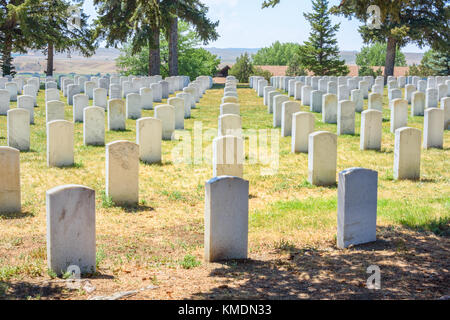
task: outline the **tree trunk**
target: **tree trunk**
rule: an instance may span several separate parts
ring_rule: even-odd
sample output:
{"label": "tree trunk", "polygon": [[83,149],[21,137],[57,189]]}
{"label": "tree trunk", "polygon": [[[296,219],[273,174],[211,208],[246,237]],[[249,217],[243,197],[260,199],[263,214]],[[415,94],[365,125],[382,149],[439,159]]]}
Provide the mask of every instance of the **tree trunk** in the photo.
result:
{"label": "tree trunk", "polygon": [[394,71],[396,54],[397,45],[397,41],[394,37],[389,37],[388,39],[385,66],[384,74],[385,78],[385,84],[388,76],[392,76],[394,75]]}
{"label": "tree trunk", "polygon": [[12,77],[15,73],[14,68],[12,64],[12,37],[11,33],[7,32],[5,34],[5,38],[2,51],[2,67],[1,65],[3,76],[8,75],[12,75]]}
{"label": "tree trunk", "polygon": [[158,27],[157,27],[152,30],[152,32],[151,39],[149,45],[149,74],[150,76],[159,75],[160,73],[161,62],[160,55],[160,46],[159,41],[160,35],[160,31]]}
{"label": "tree trunk", "polygon": [[54,48],[53,43],[49,42],[48,44],[47,53],[47,68],[46,75],[49,76],[53,76],[54,64]]}
{"label": "tree trunk", "polygon": [[172,22],[170,27],[169,40],[168,38],[169,50],[169,72],[170,76],[177,76],[178,74],[178,19],[179,18],[175,17]]}

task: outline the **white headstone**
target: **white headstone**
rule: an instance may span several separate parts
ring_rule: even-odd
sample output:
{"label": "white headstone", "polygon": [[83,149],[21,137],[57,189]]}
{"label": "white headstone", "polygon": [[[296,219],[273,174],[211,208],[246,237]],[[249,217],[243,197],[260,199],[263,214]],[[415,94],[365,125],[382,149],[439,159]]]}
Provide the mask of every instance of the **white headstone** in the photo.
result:
{"label": "white headstone", "polygon": [[46,104],[46,121],[47,123],[54,120],[64,120],[65,114],[65,113],[64,109],[65,105],[63,102],[59,101],[48,101]]}
{"label": "white headstone", "polygon": [[141,118],[136,121],[136,142],[139,146],[140,160],[146,163],[160,163],[162,158],[161,154],[162,146],[162,121],[155,118],[147,117],[145,118]]}
{"label": "white headstone", "polygon": [[378,172],[361,168],[350,168],[339,173],[338,198],[337,244],[338,248],[346,248],[352,245],[357,245],[376,241],[377,200],[378,178]]}
{"label": "white headstone", "polygon": [[174,107],[175,111],[175,129],[182,130],[184,129],[185,106],[185,102],[183,99],[175,97],[174,97],[167,99],[167,104],[168,104]]}
{"label": "white headstone", "polygon": [[103,108],[94,106],[84,108],[83,113],[83,139],[84,145],[88,145],[101,146],[105,145],[105,111]]}
{"label": "white headstone", "polygon": [[336,182],[337,154],[337,136],[332,133],[324,131],[318,131],[309,135],[308,158],[308,181],[314,185],[321,186],[334,185]]}
{"label": "white headstone", "polygon": [[239,115],[231,114],[227,114],[219,116],[218,123],[218,136],[232,135],[234,136],[241,137],[242,133],[242,121],[240,116]]}
{"label": "white headstone", "polygon": [[89,98],[87,95],[83,94],[78,94],[74,96],[73,97],[73,121],[76,122],[82,122],[83,120],[83,109],[89,106]]}
{"label": "white headstone", "polygon": [[165,140],[172,140],[172,136],[175,130],[175,109],[172,105],[163,104],[156,107],[155,108],[154,117],[162,121],[162,139]]}
{"label": "white headstone", "polygon": [[24,95],[20,95],[22,96],[18,96],[17,103],[17,107],[20,108],[24,109],[28,111],[30,116],[29,122],[32,124],[34,124],[34,99],[32,96]]}
{"label": "white headstone", "polygon": [[248,209],[249,187],[248,181],[236,177],[224,176],[211,179],[207,182],[205,187],[206,191],[205,200],[205,235],[204,233],[205,261],[212,262],[231,259],[246,259],[248,248]]}
{"label": "white headstone", "polygon": [[361,121],[360,144],[360,150],[381,150],[382,126],[382,112],[377,110],[364,110],[361,115]]}
{"label": "white headstone", "polygon": [[7,144],[11,147],[19,150],[20,151],[28,151],[30,148],[30,115],[28,110],[20,108],[15,108],[7,111]]}
{"label": "white headstone", "polygon": [[129,141],[115,141],[106,145],[106,194],[116,205],[136,205],[139,201],[139,145]]}
{"label": "white headstone", "polygon": [[127,118],[130,119],[138,119],[141,117],[142,111],[141,98],[140,94],[134,93],[128,93],[126,97],[126,110]]}
{"label": "white headstone", "polygon": [[283,103],[282,102],[281,119],[281,136],[284,137],[291,136],[292,132],[293,114],[301,111],[301,107],[300,103],[291,101],[287,101]]}
{"label": "white headstone", "polygon": [[93,274],[96,269],[96,262],[95,191],[87,187],[78,185],[64,185],[53,188],[47,191],[46,195],[47,215],[47,254],[48,268],[59,275],[69,272],[71,267],[77,267],[82,274]]}
{"label": "white headstone", "polygon": [[213,139],[213,176],[215,177],[227,175],[232,176],[243,178],[244,147],[244,141],[239,137],[234,136],[230,135],[226,135]]}
{"label": "white headstone", "polygon": [[402,99],[396,99],[392,101],[391,102],[390,108],[391,110],[390,129],[393,134],[398,128],[405,127],[407,126],[408,118],[408,104],[406,100]]}
{"label": "white headstone", "polygon": [[315,119],[314,115],[308,112],[298,112],[293,114],[292,119],[292,132],[291,149],[292,153],[307,153],[309,144],[309,135],[314,131],[315,123]]}
{"label": "white headstone", "polygon": [[72,166],[74,163],[74,123],[64,120],[54,120],[47,123],[47,163],[48,167],[61,167]]}
{"label": "white headstone", "polygon": [[10,109],[10,94],[8,90],[4,89],[0,89],[0,115],[6,115],[8,110]]}
{"label": "white headstone", "polygon": [[113,100],[108,100],[108,129],[109,131],[116,130],[126,130],[126,109],[124,101],[121,99],[111,99]]}
{"label": "white headstone", "polygon": [[107,107],[108,100],[107,99],[107,90],[104,88],[95,88],[93,92],[93,106],[97,106],[106,109]]}
{"label": "white headstone", "polygon": [[21,197],[20,174],[20,151],[14,148],[5,146],[0,146],[0,213],[21,212]]}
{"label": "white headstone", "polygon": [[425,95],[423,92],[417,91],[412,94],[411,103],[411,110],[412,116],[422,116],[424,115],[425,105]]}
{"label": "white headstone", "polygon": [[142,109],[147,110],[152,110],[153,108],[153,90],[150,88],[141,88],[140,91],[141,99]]}
{"label": "white headstone", "polygon": [[436,108],[430,108],[425,110],[424,115],[424,124],[423,141],[423,145],[424,149],[435,148],[443,149],[444,139],[444,110]]}
{"label": "white headstone", "polygon": [[420,169],[421,147],[421,132],[419,129],[407,127],[402,127],[395,131],[394,165],[394,179],[397,180],[408,179],[415,180],[420,179]]}
{"label": "white headstone", "polygon": [[353,135],[355,132],[355,102],[348,100],[342,100],[338,102],[337,121],[337,135],[343,135],[348,134]]}

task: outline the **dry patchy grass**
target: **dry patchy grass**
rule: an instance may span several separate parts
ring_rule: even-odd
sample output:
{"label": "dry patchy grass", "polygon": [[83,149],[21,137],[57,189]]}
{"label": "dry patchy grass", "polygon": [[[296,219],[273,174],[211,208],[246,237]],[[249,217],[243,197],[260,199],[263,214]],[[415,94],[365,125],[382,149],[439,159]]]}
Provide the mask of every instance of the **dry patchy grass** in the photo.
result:
{"label": "dry patchy grass", "polygon": [[[0,216],[0,298],[85,299],[90,295],[83,290],[72,291],[52,281],[52,275],[46,268],[46,248],[45,191],[53,187],[64,184],[83,184],[96,190],[97,233],[97,258],[98,272],[90,281],[97,287],[94,296],[156,284],[160,288],[135,296],[139,298],[164,299],[197,298],[435,298],[449,293],[448,281],[450,201],[450,131],[445,132],[445,150],[422,150],[421,181],[393,181],[394,135],[389,132],[389,121],[383,122],[383,140],[381,152],[359,150],[360,113],[356,117],[356,135],[338,137],[338,171],[351,167],[365,167],[379,172],[378,243],[360,248],[339,251],[335,248],[337,189],[311,186],[307,181],[307,154],[290,154],[290,138],[280,138],[279,170],[273,175],[261,175],[262,164],[245,165],[244,177],[250,181],[249,249],[251,261],[222,264],[203,264],[203,229],[204,183],[212,176],[211,164],[173,164],[172,151],[179,141],[163,142],[163,162],[159,165],[140,164],[140,205],[136,208],[114,207],[104,195],[105,183],[105,147],[85,147],[82,143],[82,123],[75,124],[75,166],[70,168],[47,168],[44,93],[42,89],[39,94],[34,124],[31,129],[31,152],[21,153],[22,213]],[[217,85],[208,91],[185,124],[187,133],[195,134],[194,123],[200,121],[206,134],[202,142],[206,157],[216,131],[223,86]],[[244,129],[271,129],[272,117],[253,90],[244,85],[238,87]],[[362,284],[368,276],[364,273],[368,265],[377,263],[382,267],[383,290],[375,293],[365,289]],[[127,120],[127,131],[106,133],[106,143],[121,139],[135,141],[135,120]],[[336,132],[336,125],[321,123],[321,114],[316,114],[316,129]],[[6,117],[0,116],[0,145],[6,145]],[[423,129],[423,117],[409,117],[409,126]],[[66,105],[66,120],[72,119],[72,108]],[[389,120],[389,111],[385,99],[384,118]],[[153,111],[143,111],[143,116],[153,116]]]}

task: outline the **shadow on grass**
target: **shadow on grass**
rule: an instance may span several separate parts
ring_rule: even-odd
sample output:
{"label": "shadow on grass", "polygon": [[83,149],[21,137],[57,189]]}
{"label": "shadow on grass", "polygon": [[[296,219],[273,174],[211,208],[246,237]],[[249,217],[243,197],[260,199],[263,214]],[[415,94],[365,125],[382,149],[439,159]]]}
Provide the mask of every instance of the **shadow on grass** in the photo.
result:
{"label": "shadow on grass", "polygon": [[35,214],[31,212],[27,211],[22,211],[20,212],[2,213],[0,213],[0,220],[4,219],[5,220],[22,219],[35,216]]}
{"label": "shadow on grass", "polygon": [[417,224],[412,224],[408,221],[405,220],[400,222],[403,226],[409,229],[414,231],[425,232],[431,232],[438,236],[446,237],[450,237],[450,217],[442,217],[435,219],[431,220]]}
{"label": "shadow on grass", "polygon": [[337,189],[338,185],[338,183],[337,182],[331,185],[321,186],[323,185],[317,186],[313,185],[308,182],[308,184],[305,184],[305,187],[318,187],[332,190]]}
{"label": "shadow on grass", "polygon": [[64,170],[67,169],[79,168],[83,168],[84,166],[85,165],[81,162],[75,162],[74,164],[65,166],[57,167],[56,168]]}
{"label": "shadow on grass", "polygon": [[[213,288],[191,294],[192,299],[340,299],[362,300],[373,299],[437,299],[448,294],[450,287],[450,276],[447,271],[450,266],[448,258],[450,252],[449,239],[429,236],[419,232],[412,232],[402,228],[378,227],[377,241],[343,250],[337,249],[333,243],[326,249],[300,248],[295,245],[283,246],[283,250],[278,250],[262,259],[231,261],[215,264],[209,275],[213,283],[217,283]],[[381,290],[371,290],[367,288],[368,278],[374,273],[367,273],[367,268],[372,265],[379,266],[381,271]]]}
{"label": "shadow on grass", "polygon": [[24,154],[31,153],[38,153],[38,151],[34,149],[28,149],[30,150],[22,151],[20,152],[22,153],[26,153]]}
{"label": "shadow on grass", "polygon": [[13,300],[20,299],[18,300],[33,299],[40,299],[44,298],[51,299],[62,299],[70,297],[69,290],[65,287],[60,284],[48,282],[49,283],[33,283],[21,280],[22,281],[0,281],[0,299],[9,300]]}
{"label": "shadow on grass", "polygon": [[141,204],[137,205],[126,205],[116,204],[113,206],[120,208],[121,208],[127,213],[135,213],[144,212],[153,211],[156,210],[152,207],[145,205]]}
{"label": "shadow on grass", "polygon": [[395,152],[392,150],[382,149],[380,150],[372,150],[375,151],[376,153],[385,154],[391,154]]}
{"label": "shadow on grass", "polygon": [[437,179],[429,178],[420,178],[420,180],[416,180],[419,182],[422,183],[438,183],[438,180]]}
{"label": "shadow on grass", "polygon": [[168,164],[163,162],[162,161],[150,163],[146,162],[141,160],[140,163],[146,166],[151,167],[163,167],[163,166]]}
{"label": "shadow on grass", "polygon": [[[132,132],[132,130],[128,129],[116,129],[112,130],[108,130],[111,132]],[[134,120],[132,119],[131,119],[129,120]]]}

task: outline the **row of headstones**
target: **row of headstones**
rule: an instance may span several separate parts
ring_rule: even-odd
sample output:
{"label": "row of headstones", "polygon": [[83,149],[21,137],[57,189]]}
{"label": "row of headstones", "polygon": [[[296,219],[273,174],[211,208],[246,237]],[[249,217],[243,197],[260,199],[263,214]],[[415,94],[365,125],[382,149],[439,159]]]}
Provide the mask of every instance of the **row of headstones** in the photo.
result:
{"label": "row of headstones", "polygon": [[[381,95],[377,93],[371,93],[368,97],[368,110],[363,111],[363,99],[358,88],[352,91],[351,100],[339,100],[338,96],[332,93],[324,94],[319,90],[310,91],[311,105],[306,99],[302,100],[303,105],[310,105],[310,111],[315,112],[322,113],[322,119],[324,123],[337,123],[337,132],[339,135],[344,134],[354,134],[355,128],[355,112],[362,112],[363,122],[364,127],[361,132],[371,127],[376,124],[376,137],[381,137],[381,127],[382,115],[375,112],[367,112],[370,111],[382,111],[383,100]],[[268,112],[273,114],[273,127],[282,127],[282,136],[289,136],[292,127],[290,123],[292,118],[291,114],[300,108],[300,104],[289,101],[289,97],[281,93],[271,86],[267,86],[267,80],[258,80],[258,90],[262,88],[264,100],[264,104],[268,106]],[[433,111],[433,117],[426,117],[425,121],[440,124],[432,127],[435,132],[428,132],[429,137],[434,136],[434,139],[425,138],[424,141],[428,142],[425,148],[432,147],[442,147],[443,139],[443,128],[447,129],[450,125],[450,97],[445,97],[441,99],[441,111]],[[390,100],[391,118],[391,132],[394,133],[396,129],[407,125],[408,113],[408,100],[396,99]],[[434,103],[430,106],[429,99],[425,99],[423,93],[419,92],[414,92],[412,102],[412,116],[424,115],[425,109],[434,109],[439,106]],[[288,101],[286,109],[281,106]],[[375,138],[375,146],[379,144],[376,141],[382,141]],[[377,123],[373,123],[369,119],[373,119]],[[368,146],[364,143],[364,150]],[[436,89],[427,89],[428,92]],[[307,94],[303,91],[305,99]],[[369,136],[365,134],[364,139]]]}
{"label": "row of headstones", "polygon": [[[140,158],[143,162],[152,163],[161,161],[161,140],[171,140],[175,129],[184,130],[184,119],[190,117],[191,104],[192,98],[190,93],[183,92],[172,98],[168,99],[167,104],[163,104],[156,107],[154,117],[141,118],[139,95],[135,101],[130,101],[132,96],[128,95],[126,103],[121,99],[113,99],[108,101],[108,118],[107,123],[109,131],[126,129],[126,118],[137,119],[136,126],[136,142],[141,145]],[[64,102],[53,100],[46,103],[47,143],[47,163],[49,167],[59,167],[70,166],[74,164],[74,123],[64,120]],[[88,145],[105,145],[105,109],[96,106],[88,107],[88,101],[84,99],[84,102],[74,107],[74,122],[82,120],[83,124],[83,144]],[[23,152],[30,149],[30,113],[27,109],[19,107],[8,111],[7,120],[7,137],[8,146],[16,148]],[[210,85],[209,77],[197,79],[201,97]]]}
{"label": "row of headstones", "polygon": [[[353,77],[351,76],[341,76],[337,77],[333,76],[300,76],[296,77],[282,76],[275,76],[270,78],[270,84],[278,89],[288,91],[293,95],[295,81],[302,82],[307,85],[313,87],[313,90],[319,90],[320,85],[324,90],[324,81],[334,82],[338,85],[348,85],[350,90],[355,89],[360,81],[364,81],[368,82],[370,88],[375,85],[380,85],[384,87],[384,76],[379,76],[375,78],[371,76],[366,76],[362,77],[358,76]],[[419,88],[423,88],[423,84],[425,84],[425,88],[420,90],[428,88],[433,88],[437,89],[440,84],[448,84],[449,76],[430,76],[425,79],[415,76],[407,76],[409,77],[402,76],[398,77],[390,76],[387,79],[387,83],[394,81],[396,82],[396,87],[405,88],[407,84],[412,84]],[[265,78],[258,76],[251,76],[249,79],[250,87],[253,88],[258,85],[257,81]],[[319,82],[323,79],[322,83]]]}
{"label": "row of headstones", "polygon": [[[309,180],[312,185],[329,185],[335,183],[335,179],[337,152],[337,136],[327,132],[314,133],[315,119],[313,114],[300,111],[300,103],[292,101],[286,96],[277,91],[273,91],[272,87],[266,85],[264,92],[270,97],[264,100],[265,105],[272,99],[273,111],[268,106],[268,111],[273,113],[273,127],[281,127],[282,136],[292,136],[292,153],[303,152],[308,153]],[[395,146],[394,173],[395,179],[420,179],[420,156],[421,134],[420,130],[406,127],[408,111],[407,100],[396,99],[391,102],[391,130],[395,135]],[[337,123],[338,134],[354,134],[355,120],[355,105],[353,101],[344,100],[338,103],[336,95],[328,94],[323,97],[324,110],[323,120],[327,123]],[[450,98],[443,98],[443,109],[431,108],[425,110],[424,125],[424,135],[423,148],[443,148],[444,124],[444,110],[449,110]],[[362,111],[360,145],[361,150],[380,150],[382,133],[382,111],[368,109],[370,110]],[[267,84],[262,79],[259,85]],[[329,156],[328,150],[335,150]],[[407,138],[411,134],[416,138]],[[417,141],[417,131],[420,135]]]}
{"label": "row of headstones", "polygon": [[27,78],[22,77],[12,78],[11,82],[7,82],[2,86],[0,83],[0,115],[6,115],[8,110],[10,109],[10,102],[15,101],[19,101],[20,96],[22,93],[25,95],[31,96],[33,100],[33,106],[37,105],[37,101],[36,97],[39,90],[40,84],[40,79],[35,77]]}
{"label": "row of headstones", "polygon": [[237,79],[233,76],[227,76],[224,90],[224,95],[221,100],[220,113],[218,120],[218,137],[213,140],[213,176],[233,176],[243,178],[243,141],[241,137],[242,131],[242,120],[240,114],[240,108],[237,90]]}
{"label": "row of headstones", "polygon": [[[70,265],[78,265],[83,272],[95,272],[95,190],[80,186],[63,186],[47,191],[47,200],[48,229],[47,236],[49,268],[61,275]],[[214,261],[228,259],[247,259],[248,235],[248,182],[239,178],[221,176],[211,180],[206,184],[205,227],[205,260]],[[376,216],[376,193],[377,173],[369,170],[361,169],[354,169],[341,173],[340,178],[344,183],[344,187],[339,189],[339,199],[343,199],[343,205],[338,206],[338,226],[346,225],[347,228],[338,227],[338,246],[343,247],[375,240]],[[107,145],[107,189],[110,193],[125,194],[131,188],[136,196],[132,202],[137,203],[138,191],[138,145],[127,141],[119,141]],[[345,192],[347,188],[352,190],[357,182],[366,188],[354,188],[361,193]],[[363,211],[359,205],[360,197],[369,198]],[[121,203],[128,203],[126,197],[121,200],[116,196],[114,202]],[[351,227],[356,221],[360,221],[360,229]],[[75,216],[79,217],[76,224],[68,222]],[[229,151],[221,153],[228,158]],[[346,244],[344,239],[354,239]],[[123,168],[134,170],[134,175],[129,171]],[[115,186],[117,190],[111,190],[111,186]],[[346,180],[347,176],[356,178]],[[119,180],[120,184],[111,182]],[[67,230],[62,234],[61,229]],[[17,168],[20,163],[16,161]],[[370,177],[372,181],[366,181]],[[90,227],[86,228],[88,222]],[[354,209],[358,205],[358,210]],[[60,214],[64,211],[65,215]]]}
{"label": "row of headstones", "polygon": [[[138,119],[136,123],[136,143],[125,141],[113,142],[106,145],[107,189],[107,194],[111,196],[115,203],[138,204],[138,186],[138,178],[139,160],[150,163],[161,162],[161,141],[171,139],[173,135],[164,130],[170,127],[173,132],[175,124],[175,107],[168,105],[156,106],[154,119],[150,117]],[[49,167],[62,167],[74,165],[74,123],[64,120],[52,120],[47,123],[47,163]],[[14,179],[2,180],[0,184],[0,212],[9,211],[20,211],[21,206],[20,197],[20,179],[19,164],[9,162],[9,158],[5,156],[0,163],[2,171],[0,175],[7,177],[14,176]],[[20,150],[11,145],[17,144],[23,146],[26,139],[29,146],[29,114],[27,110],[16,108],[8,111],[8,147],[2,147],[5,154],[19,152]],[[104,145],[105,123],[105,112],[103,108],[97,107],[86,107],[84,111],[84,144],[89,145]],[[109,113],[114,113],[112,105],[122,105],[121,109],[123,113],[123,100],[111,100]],[[209,77],[198,79],[205,84],[205,88],[209,88],[210,84]],[[18,194],[10,198],[11,189]],[[124,188],[123,185],[130,185]]]}
{"label": "row of headstones", "polygon": [[[46,194],[47,238],[47,261],[49,269],[60,275],[66,273],[69,268],[77,267],[82,274],[96,272],[96,229],[95,190],[79,185],[64,185],[48,190]],[[210,262],[234,259],[248,259],[249,182],[238,177],[226,176],[218,176],[205,183],[205,222],[204,243],[205,261]],[[378,172],[361,168],[352,168],[342,171],[339,175],[337,221],[337,247],[342,248],[376,241]],[[11,165],[18,166],[19,151],[9,150],[0,146],[0,159],[7,162]],[[110,146],[110,152],[120,152],[110,158],[127,156],[129,152],[137,154],[136,146],[130,143],[127,148],[113,151],[115,147],[128,142],[118,142]],[[121,188],[136,188],[136,185],[130,185],[126,179]],[[17,192],[13,189],[10,194],[15,197]],[[20,170],[17,166],[13,170]]]}
{"label": "row of headstones", "polygon": [[[339,100],[351,100],[355,101],[357,110],[362,111],[364,99],[375,100],[375,101],[382,100],[384,89],[384,77],[377,77],[374,81],[373,77],[338,77],[336,82],[333,77],[285,77],[287,82],[286,89],[275,82],[269,86],[275,89],[287,91],[289,97],[293,97],[297,100],[302,100],[303,105],[308,106],[312,105],[314,109],[321,109],[321,96],[325,94],[336,94]],[[404,97],[409,103],[413,103],[413,97],[415,93],[421,92],[424,94],[425,106],[422,110],[422,115],[425,108],[437,107],[438,101],[445,97],[450,97],[450,80],[446,80],[448,77],[439,77],[440,81],[445,81],[445,83],[437,83],[436,79],[430,77],[427,81],[423,80],[419,80],[416,84],[406,84]],[[399,81],[391,78],[388,81],[388,95],[389,101],[403,97],[400,88]],[[260,97],[264,96],[264,89],[268,86],[268,81],[263,78],[254,76],[250,78],[250,86],[255,89]],[[423,95],[417,94],[417,100],[422,100]],[[369,95],[370,90],[373,94],[372,99]],[[420,106],[415,108],[420,112]]]}
{"label": "row of headstones", "polygon": [[[110,99],[118,99],[125,98],[129,93],[141,94],[143,88],[148,89],[144,91],[147,94],[151,94],[151,99],[148,99],[148,103],[155,102],[161,102],[162,99],[167,99],[169,95],[181,90],[184,88],[189,86],[189,78],[183,76],[169,77],[164,80],[157,81],[161,76],[156,77],[140,78],[133,78],[133,81],[123,81],[123,83],[107,82],[108,79],[99,79],[99,84],[93,81],[89,81],[74,83],[74,80],[67,78],[63,78],[61,87],[63,94],[67,99],[69,105],[72,105],[73,101],[73,96],[80,93],[84,93],[91,99],[95,99],[95,95],[102,97],[109,96]],[[51,88],[55,88],[56,83],[53,83]],[[104,83],[100,83],[100,80],[105,80]]]}
{"label": "row of headstones", "polygon": [[[121,89],[131,92],[138,92],[140,88],[145,87],[149,88],[151,84],[158,83],[164,79],[160,75],[152,76],[138,77],[133,75],[127,76],[115,76],[117,75],[100,77],[92,76],[82,76],[76,75],[73,79],[63,76],[59,76],[57,83],[60,88],[65,90],[68,84],[74,84],[79,85],[80,89],[82,90],[86,88],[85,83],[90,82],[87,87],[91,89],[92,87],[97,88],[102,88],[109,90],[112,85],[118,85]],[[168,82],[170,94],[180,90],[189,84],[189,77],[185,76],[173,76],[171,77],[166,77],[164,81]]]}

